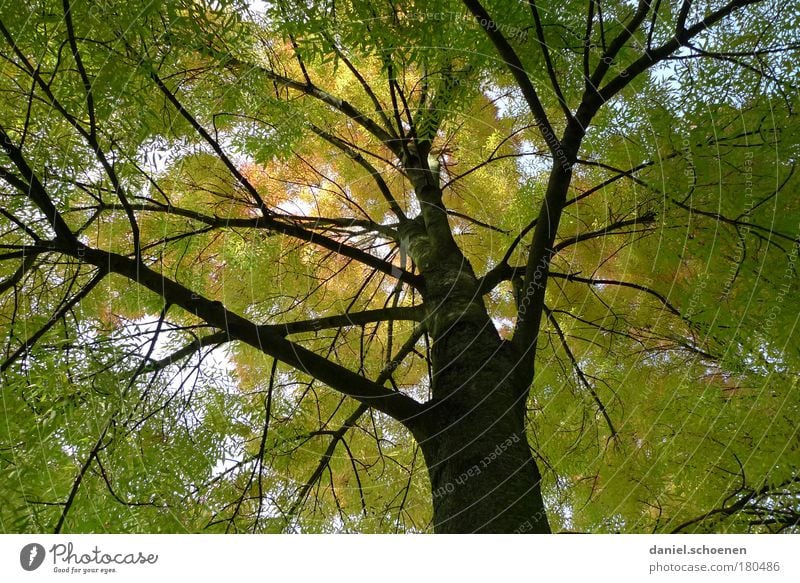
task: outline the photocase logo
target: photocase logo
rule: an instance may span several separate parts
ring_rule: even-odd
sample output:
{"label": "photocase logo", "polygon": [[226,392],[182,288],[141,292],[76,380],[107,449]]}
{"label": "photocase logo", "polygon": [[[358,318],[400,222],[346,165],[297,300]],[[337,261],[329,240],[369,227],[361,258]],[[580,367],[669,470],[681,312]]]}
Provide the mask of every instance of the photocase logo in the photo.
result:
{"label": "photocase logo", "polygon": [[44,560],[46,553],[44,547],[37,543],[30,543],[23,547],[20,553],[20,563],[23,569],[27,571],[33,571],[40,567]]}

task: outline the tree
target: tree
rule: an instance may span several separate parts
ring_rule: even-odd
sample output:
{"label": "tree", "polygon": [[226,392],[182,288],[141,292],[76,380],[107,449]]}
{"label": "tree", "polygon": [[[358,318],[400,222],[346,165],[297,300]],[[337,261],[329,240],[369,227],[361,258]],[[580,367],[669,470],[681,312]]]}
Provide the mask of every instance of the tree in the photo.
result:
{"label": "tree", "polygon": [[277,2],[253,7],[235,0],[148,2],[34,0],[24,8],[2,5],[0,152],[0,324],[3,328],[2,531],[244,531],[629,532],[798,530],[800,503],[798,280],[800,206],[796,194],[798,13],[787,0],[681,2],[569,0],[555,8],[535,2]]}

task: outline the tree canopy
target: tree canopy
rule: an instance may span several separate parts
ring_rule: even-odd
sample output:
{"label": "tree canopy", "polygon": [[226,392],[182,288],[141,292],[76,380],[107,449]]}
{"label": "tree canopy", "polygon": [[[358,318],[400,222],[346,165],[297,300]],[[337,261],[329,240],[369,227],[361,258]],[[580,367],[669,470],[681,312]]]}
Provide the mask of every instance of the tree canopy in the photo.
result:
{"label": "tree canopy", "polygon": [[778,532],[797,531],[800,524],[800,279],[800,199],[798,193],[800,11],[791,0],[566,0],[556,3],[498,0],[369,1],[33,0],[24,4],[0,3],[0,326],[4,340],[0,360],[0,529],[4,532]]}

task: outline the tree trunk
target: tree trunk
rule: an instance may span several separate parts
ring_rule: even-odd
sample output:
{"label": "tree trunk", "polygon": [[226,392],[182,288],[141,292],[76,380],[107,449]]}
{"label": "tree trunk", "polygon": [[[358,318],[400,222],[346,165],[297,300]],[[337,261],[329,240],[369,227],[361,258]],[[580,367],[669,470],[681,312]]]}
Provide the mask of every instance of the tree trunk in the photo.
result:
{"label": "tree trunk", "polygon": [[486,310],[473,269],[455,242],[441,200],[438,175],[423,164],[419,168],[408,167],[422,211],[418,217],[400,226],[401,245],[407,249],[425,279],[423,295],[427,309],[425,324],[433,341],[431,358],[432,378],[432,395],[424,414],[408,423],[423,451],[431,481],[434,512],[434,528],[437,533],[550,533],[540,489],[540,474],[527,442],[525,428],[525,407],[529,389],[530,374],[520,374],[518,367],[525,362],[511,345],[501,339]]}
{"label": "tree trunk", "polygon": [[418,436],[425,457],[431,483],[435,533],[546,533],[550,530],[540,490],[540,473],[526,439],[524,422],[527,387],[520,387],[515,374],[516,359],[510,345],[501,341],[491,323],[481,325],[463,321],[452,325],[449,330],[433,343],[433,396]]}
{"label": "tree trunk", "polygon": [[462,424],[455,424],[452,429],[423,447],[430,477],[434,514],[434,529],[436,533],[550,533],[540,489],[540,474],[523,433],[486,432],[482,437],[469,433],[475,428]]}

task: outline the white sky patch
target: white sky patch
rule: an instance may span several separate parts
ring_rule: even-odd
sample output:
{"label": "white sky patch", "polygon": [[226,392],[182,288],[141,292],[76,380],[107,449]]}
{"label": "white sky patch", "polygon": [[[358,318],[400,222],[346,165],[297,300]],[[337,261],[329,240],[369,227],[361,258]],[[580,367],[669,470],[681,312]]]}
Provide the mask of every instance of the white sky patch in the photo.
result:
{"label": "white sky patch", "polygon": [[261,0],[246,0],[246,3],[250,12],[259,17],[264,17],[266,14],[268,3]]}
{"label": "white sky patch", "polygon": [[276,210],[289,215],[304,216],[311,216],[314,210],[314,206],[309,202],[304,200],[298,196],[296,196],[288,200],[280,202],[276,207]]}
{"label": "white sky patch", "polygon": [[488,98],[493,101],[498,113],[502,117],[515,117],[516,112],[520,110],[521,90],[512,88],[504,89],[492,84],[484,89],[484,95]]}
{"label": "white sky patch", "polygon": [[158,136],[146,142],[139,148],[139,152],[144,168],[149,170],[155,177],[161,174],[176,162],[186,157],[189,146],[185,141],[181,140],[174,141]]}
{"label": "white sky patch", "polygon": [[[543,156],[531,154],[532,155],[521,156],[516,159],[517,168],[520,175],[520,182],[523,183],[541,176],[544,173],[550,170],[551,165],[548,159]],[[520,153],[537,151],[535,146],[530,140],[524,140],[521,144]]]}
{"label": "white sky patch", "polygon": [[421,212],[421,207],[415,195],[408,197],[408,208],[407,213],[410,219],[416,218]]}
{"label": "white sky patch", "polygon": [[514,325],[514,319],[506,317],[492,317],[491,319],[492,321],[498,329],[513,329]]}
{"label": "white sky patch", "polygon": [[[122,332],[125,337],[136,335],[145,339],[140,347],[140,354],[144,359],[154,341],[154,345],[150,358],[156,360],[164,358],[186,343],[185,335],[166,322],[162,324],[159,335],[153,339],[154,334],[157,328],[158,316],[147,315],[123,325]],[[226,375],[234,370],[234,366],[226,350],[219,349],[211,350],[207,348],[202,353],[208,353],[201,365],[201,371],[211,369],[215,372],[215,376],[222,372]],[[191,361],[191,356],[186,359]]]}
{"label": "white sky patch", "polygon": [[211,477],[214,478],[232,469],[243,460],[244,453],[241,447],[232,439],[228,437],[226,437],[223,446],[223,454],[216,462],[211,471]]}

